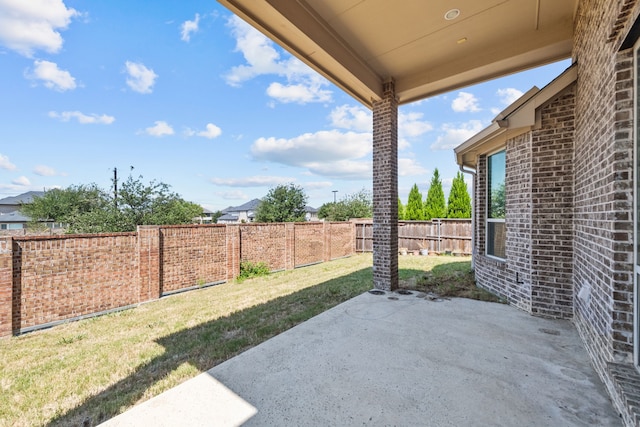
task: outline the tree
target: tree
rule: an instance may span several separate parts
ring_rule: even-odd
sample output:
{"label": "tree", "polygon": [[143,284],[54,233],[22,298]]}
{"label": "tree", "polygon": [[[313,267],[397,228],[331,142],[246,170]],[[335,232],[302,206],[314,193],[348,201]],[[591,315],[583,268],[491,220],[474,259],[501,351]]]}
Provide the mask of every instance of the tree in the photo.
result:
{"label": "tree", "polygon": [[330,221],[345,221],[354,218],[371,218],[373,214],[373,205],[371,193],[364,189],[355,193],[347,195],[340,202],[331,202],[323,204],[319,209],[318,213],[318,217]]}
{"label": "tree", "polygon": [[119,193],[118,208],[134,229],[138,225],[190,224],[194,218],[202,215],[202,207],[198,205],[184,200],[177,194],[170,191],[170,185],[161,182],[151,181],[147,186],[138,179],[134,179],[130,176],[123,184]]}
{"label": "tree", "polygon": [[255,213],[255,218],[256,222],[296,222],[305,220],[307,196],[302,188],[291,183],[286,185],[280,185],[271,189],[258,206]]}
{"label": "tree", "polygon": [[405,209],[399,197],[398,200],[398,220],[404,220],[405,210]]}
{"label": "tree", "polygon": [[447,206],[447,218],[471,218],[471,213],[472,209],[471,204],[471,199],[468,192],[466,183],[462,172],[458,171],[455,178],[453,180],[451,189],[449,195]]}
{"label": "tree", "polygon": [[417,184],[414,184],[409,194],[407,204],[405,208],[404,217],[407,220],[423,220],[424,218],[422,199],[422,195],[419,190]]}
{"label": "tree", "polygon": [[134,179],[130,176],[123,184],[118,199],[117,207],[109,193],[101,189],[95,184],[75,186],[47,191],[44,196],[35,198],[32,203],[22,207],[21,212],[37,221],[46,219],[67,224],[67,231],[73,233],[88,233],[134,231],[138,225],[162,225],[191,223],[193,218],[202,215],[202,208],[198,205],[184,200],[178,195],[169,191],[170,187],[166,184],[153,181],[147,185],[142,183],[140,179]]}
{"label": "tree", "polygon": [[442,183],[440,178],[438,169],[436,168],[432,177],[424,206],[424,219],[429,220],[436,218],[446,218],[447,213],[444,193],[442,187]]}

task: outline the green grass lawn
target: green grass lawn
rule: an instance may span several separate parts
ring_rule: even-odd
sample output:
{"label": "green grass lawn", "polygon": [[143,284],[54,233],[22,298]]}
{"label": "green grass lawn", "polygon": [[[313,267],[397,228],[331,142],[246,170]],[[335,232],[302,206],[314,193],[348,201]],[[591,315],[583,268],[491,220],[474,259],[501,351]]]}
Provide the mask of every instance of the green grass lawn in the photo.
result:
{"label": "green grass lawn", "polygon": [[[171,296],[128,310],[90,319],[65,324],[49,329],[0,340],[0,426],[65,425],[95,425],[192,377],[332,307],[372,288],[371,254],[365,254],[246,280],[241,283],[232,282]],[[433,277],[439,270],[448,272],[451,280],[456,280],[456,271],[469,270],[469,258],[404,256],[400,260],[400,280],[403,287],[414,288],[426,277]]]}

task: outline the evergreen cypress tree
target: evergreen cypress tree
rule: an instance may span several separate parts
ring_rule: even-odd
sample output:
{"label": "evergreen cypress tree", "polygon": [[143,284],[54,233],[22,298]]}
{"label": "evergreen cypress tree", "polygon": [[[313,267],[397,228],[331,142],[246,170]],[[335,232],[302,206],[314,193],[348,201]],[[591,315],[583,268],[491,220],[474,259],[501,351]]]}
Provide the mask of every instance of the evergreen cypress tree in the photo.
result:
{"label": "evergreen cypress tree", "polygon": [[400,198],[398,198],[398,220],[404,220],[404,211],[405,209],[402,203]]}
{"label": "evergreen cypress tree", "polygon": [[419,190],[417,184],[415,184],[410,191],[407,204],[405,208],[404,217],[405,220],[420,220],[424,219],[423,214],[422,195]]}
{"label": "evergreen cypress tree", "polygon": [[471,218],[471,212],[472,208],[471,203],[471,199],[468,192],[466,183],[462,172],[458,171],[452,183],[452,186],[449,195],[447,206],[447,218]]}
{"label": "evergreen cypress tree", "polygon": [[435,218],[446,218],[447,213],[444,193],[442,187],[442,183],[440,178],[438,169],[436,168],[432,177],[426,200],[424,206],[424,219],[429,220]]}

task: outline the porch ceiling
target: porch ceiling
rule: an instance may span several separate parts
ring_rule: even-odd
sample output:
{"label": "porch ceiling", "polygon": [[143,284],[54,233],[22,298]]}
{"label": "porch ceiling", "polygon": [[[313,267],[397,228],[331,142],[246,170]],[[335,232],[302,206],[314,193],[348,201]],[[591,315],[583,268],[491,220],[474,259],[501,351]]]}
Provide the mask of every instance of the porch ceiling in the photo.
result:
{"label": "porch ceiling", "polygon": [[[571,52],[575,17],[578,0],[339,0],[217,0],[364,104],[370,106],[382,96],[382,82],[394,78],[399,104],[407,103],[465,86],[569,57]],[[459,16],[451,20],[445,19],[445,14],[453,9],[460,10]]]}

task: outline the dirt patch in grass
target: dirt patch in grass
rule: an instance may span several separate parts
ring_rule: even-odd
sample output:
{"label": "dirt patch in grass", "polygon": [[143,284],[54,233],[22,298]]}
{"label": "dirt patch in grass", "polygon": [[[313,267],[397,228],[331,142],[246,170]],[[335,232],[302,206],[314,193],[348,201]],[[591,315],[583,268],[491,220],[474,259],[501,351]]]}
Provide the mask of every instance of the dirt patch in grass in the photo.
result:
{"label": "dirt patch in grass", "polygon": [[430,270],[425,272],[421,276],[412,278],[401,282],[401,287],[407,289],[423,292],[435,298],[445,298],[458,297],[493,302],[504,302],[503,299],[481,288],[477,287],[474,274],[472,270],[470,261],[450,261],[445,263],[436,265]]}

